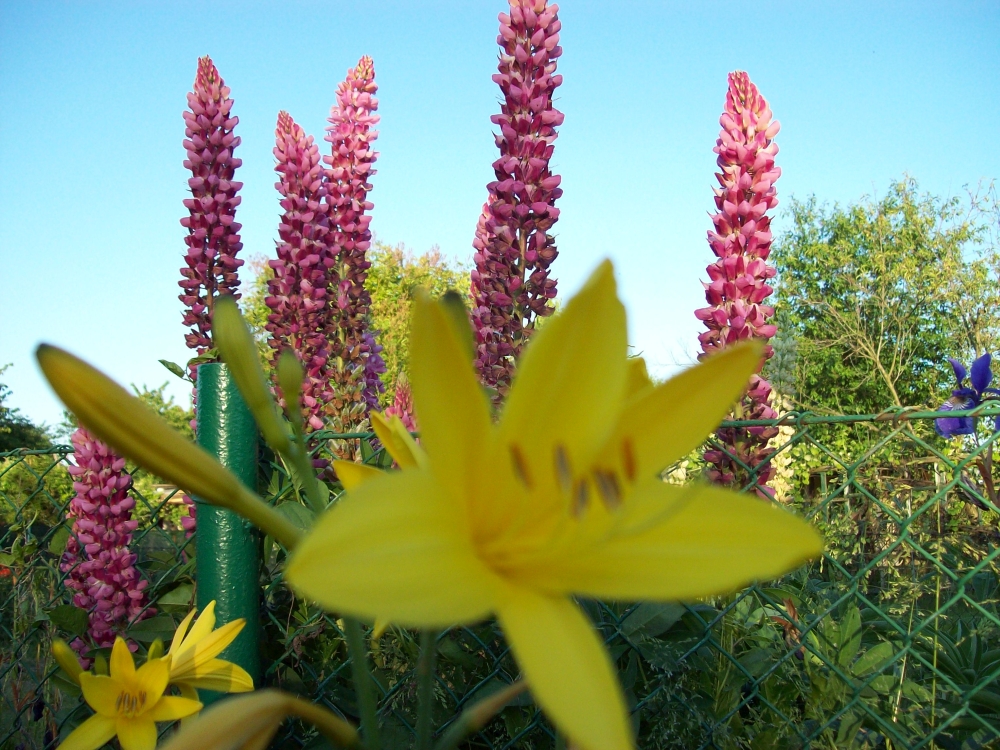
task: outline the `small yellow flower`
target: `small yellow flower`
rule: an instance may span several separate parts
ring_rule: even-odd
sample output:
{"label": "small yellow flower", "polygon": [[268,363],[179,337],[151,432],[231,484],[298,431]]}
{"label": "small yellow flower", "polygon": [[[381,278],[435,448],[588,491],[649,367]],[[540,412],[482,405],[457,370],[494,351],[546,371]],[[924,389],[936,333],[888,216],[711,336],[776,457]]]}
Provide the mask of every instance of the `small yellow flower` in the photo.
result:
{"label": "small yellow flower", "polygon": [[125,641],[118,637],[111,652],[110,675],[96,675],[83,671],[79,676],[83,696],[95,713],[74,730],[60,746],[60,750],[95,750],[117,735],[123,750],[154,750],[157,740],[156,723],[181,719],[198,712],[203,704],[185,697],[165,696],[170,671],[168,663],[161,659],[149,660],[137,670]]}
{"label": "small yellow flower", "polygon": [[352,477],[345,497],[324,514],[291,555],[285,578],[297,590],[332,611],[411,627],[436,628],[497,616],[536,701],[573,744],[585,750],[624,750],[633,746],[625,702],[610,659],[596,631],[572,598],[576,595],[617,600],[686,600],[721,593],[756,579],[777,576],[822,551],[821,539],[807,523],[763,501],[707,485],[673,486],[660,481],[660,471],[698,446],[726,414],[760,361],[760,345],[734,346],[662,385],[650,384],[642,363],[627,360],[625,311],[617,298],[611,265],[605,262],[576,297],[536,334],[526,351],[498,425],[492,422],[489,404],[474,374],[468,345],[446,309],[424,298],[415,301],[411,342],[411,381],[422,441],[401,471]]}
{"label": "small yellow flower", "polygon": [[242,618],[215,629],[214,599],[205,608],[199,617],[191,624],[196,613],[193,609],[179,625],[165,658],[169,665],[169,684],[177,686],[184,696],[197,700],[197,689],[201,689],[232,693],[253,691],[254,687],[251,676],[238,665],[216,657],[238,636],[246,622]]}

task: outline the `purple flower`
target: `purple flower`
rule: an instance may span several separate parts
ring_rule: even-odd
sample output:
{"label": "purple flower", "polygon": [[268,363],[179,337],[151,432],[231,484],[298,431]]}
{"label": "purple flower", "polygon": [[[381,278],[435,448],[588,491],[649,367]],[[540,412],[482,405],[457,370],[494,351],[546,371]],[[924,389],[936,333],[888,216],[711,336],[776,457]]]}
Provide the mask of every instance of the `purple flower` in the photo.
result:
{"label": "purple flower", "polygon": [[[965,385],[967,371],[963,364],[952,358],[948,360],[955,374],[957,387],[953,390],[950,398],[937,410],[946,412],[972,409],[980,405],[987,394],[1000,395],[1000,391],[989,387],[992,381],[991,362],[991,355],[986,353],[974,361],[970,369],[969,378],[969,386]],[[961,417],[943,417],[935,420],[935,430],[940,436],[948,438],[958,435],[974,434],[975,428],[975,419],[969,415]],[[994,430],[1000,430],[1000,415],[994,421]]]}
{"label": "purple flower", "polygon": [[179,284],[184,291],[178,298],[185,304],[184,323],[193,330],[185,336],[188,347],[202,354],[212,348],[210,315],[214,297],[227,294],[239,298],[237,270],[244,262],[236,257],[242,246],[239,233],[241,225],[235,221],[235,211],[241,200],[237,194],[243,184],[234,180],[235,171],[243,162],[233,154],[241,139],[232,132],[239,119],[231,114],[233,101],[228,97],[230,92],[211,59],[206,56],[199,59],[194,89],[187,97],[189,109],[183,115],[186,127],[184,145],[188,155],[183,165],[193,174],[188,182],[192,197],[183,201],[190,214],[179,221],[188,231],[185,241],[188,247]]}
{"label": "purple flower", "polygon": [[554,203],[562,194],[560,177],[549,170],[557,131],[565,116],[553,107],[553,94],[563,78],[555,73],[560,49],[558,7],[543,0],[510,0],[510,13],[500,15],[498,73],[492,77],[502,91],[501,113],[491,118],[500,131],[494,138],[501,154],[493,164],[496,179],[488,184],[488,197],[479,220],[473,244],[475,268],[471,273],[472,317],[477,339],[476,367],[484,384],[496,390],[499,401],[510,387],[517,358],[534,328],[534,319],[552,314],[551,300],[556,296],[556,281],[549,276],[549,267],[557,255],[552,229],[560,214]]}
{"label": "purple flower", "polygon": [[282,177],[275,185],[281,196],[280,204],[283,212],[278,228],[277,259],[268,262],[274,276],[268,281],[268,295],[264,301],[271,311],[266,326],[275,364],[282,350],[290,347],[303,365],[304,375],[300,407],[308,431],[323,429],[323,406],[331,400],[328,333],[334,321],[335,308],[331,305],[330,281],[335,259],[330,250],[329,204],[325,202],[326,186],[318,147],[286,111],[278,114],[274,154],[276,161],[275,171]]}
{"label": "purple flower", "polygon": [[[745,71],[729,73],[729,88],[720,121],[721,131],[716,146],[719,187],[715,188],[716,213],[712,217],[714,229],[708,233],[709,244],[717,259],[707,270],[710,281],[704,285],[708,306],[694,311],[708,330],[698,336],[704,352],[699,359],[735,342],[747,339],[769,340],[777,330],[770,321],[775,309],[762,303],[773,291],[768,281],[776,275],[775,267],[767,263],[772,240],[768,212],[778,204],[774,184],[782,172],[774,163],[778,148],[773,139],[780,127],[768,105]],[[709,479],[720,484],[745,484],[748,478],[741,463],[754,469],[757,494],[772,496],[772,490],[765,485],[775,471],[769,462],[768,441],[777,434],[777,427],[754,427],[745,429],[723,428],[716,434],[724,449],[706,451],[705,458],[712,465],[707,474]],[[748,390],[738,406],[737,419],[765,420],[777,417],[770,405],[771,385],[758,374],[752,375]],[[771,346],[765,348],[765,360],[773,354]]]}
{"label": "purple flower", "polygon": [[[93,648],[111,648],[117,635],[124,635],[129,624],[154,614],[155,610],[145,608],[147,582],[141,578],[135,564],[137,556],[129,550],[132,536],[139,523],[130,517],[136,501],[128,494],[132,479],[125,470],[125,459],[114,454],[106,444],[93,437],[82,427],[72,435],[74,465],[68,466],[76,495],[68,507],[67,517],[72,520],[72,530],[60,563],[60,570],[66,574],[65,585],[74,591],[73,604],[87,612],[89,625],[86,639],[76,638],[71,645],[81,656]],[[136,644],[130,642],[130,650],[136,651]]]}
{"label": "purple flower", "polygon": [[379,376],[386,368],[368,325],[370,296],[364,285],[371,264],[365,257],[371,243],[370,221],[373,204],[367,199],[372,186],[368,179],[376,173],[372,166],[379,155],[371,147],[379,132],[372,128],[378,123],[375,73],[372,59],[364,55],[337,88],[337,102],[332,109],[325,140],[332,144],[332,153],[323,159],[327,167],[324,171],[330,231],[329,247],[336,261],[330,275],[333,316],[327,336],[335,348],[330,352],[334,397],[328,401],[328,416],[332,418],[331,429],[347,432],[363,423],[369,409],[378,407],[378,395],[385,390]]}

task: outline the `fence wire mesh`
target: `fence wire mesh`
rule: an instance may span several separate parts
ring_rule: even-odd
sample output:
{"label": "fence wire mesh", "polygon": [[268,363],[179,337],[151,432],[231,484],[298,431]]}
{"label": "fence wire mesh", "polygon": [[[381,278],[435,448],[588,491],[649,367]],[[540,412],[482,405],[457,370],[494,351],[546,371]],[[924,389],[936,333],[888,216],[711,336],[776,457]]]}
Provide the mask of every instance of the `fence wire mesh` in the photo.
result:
{"label": "fence wire mesh", "polygon": [[[998,507],[992,456],[997,435],[987,431],[1000,406],[978,408],[981,433],[947,441],[933,434],[933,412],[896,411],[879,415],[825,417],[795,412],[773,422],[729,422],[738,432],[763,425],[780,427],[771,456],[775,500],[810,519],[825,534],[825,556],[778,580],[758,584],[731,595],[694,603],[580,602],[602,634],[619,671],[641,748],[939,748],[961,750],[1000,746],[1000,585],[998,581]],[[69,533],[64,512],[74,493],[65,467],[73,449],[60,445],[48,451],[16,451],[0,457],[0,748],[49,748],[87,713],[48,657],[52,637],[72,638],[82,621],[73,617],[59,562]],[[293,594],[281,581],[282,549],[272,545],[263,555],[261,613],[266,683],[306,696],[356,721],[358,714],[340,621]],[[193,544],[180,527],[177,493],[136,470],[132,489],[140,522],[133,544],[156,614],[129,629],[142,651],[156,637],[166,638],[194,600]],[[519,672],[497,626],[487,623],[443,632],[438,639],[435,726],[444,727],[468,705],[517,679]],[[392,628],[371,642],[384,747],[405,748],[414,742],[418,633]],[[555,748],[563,745],[525,694],[462,746],[470,748]],[[289,476],[273,458],[261,460],[261,490],[295,519],[310,522]],[[386,461],[362,436],[326,434],[318,435],[319,454],[336,455],[348,448],[373,464]],[[664,471],[665,482],[694,481],[704,468],[700,450]],[[320,742],[307,727],[291,723],[275,742],[279,747],[309,747]],[[755,483],[755,469],[744,465],[747,489]]]}

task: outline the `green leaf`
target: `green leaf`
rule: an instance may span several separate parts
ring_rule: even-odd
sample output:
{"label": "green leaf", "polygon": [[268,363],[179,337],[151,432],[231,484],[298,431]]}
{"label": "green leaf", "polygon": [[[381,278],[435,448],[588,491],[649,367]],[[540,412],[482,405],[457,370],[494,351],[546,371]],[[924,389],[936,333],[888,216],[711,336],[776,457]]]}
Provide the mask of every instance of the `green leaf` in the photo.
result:
{"label": "green leaf", "polygon": [[65,526],[61,526],[53,535],[50,540],[48,547],[48,551],[52,554],[60,557],[63,553],[70,535],[69,529]]}
{"label": "green leaf", "polygon": [[187,379],[183,368],[179,365],[171,361],[160,359],[159,362],[174,375],[183,380]]}
{"label": "green leaf", "polygon": [[88,626],[88,617],[86,611],[71,604],[67,604],[56,607],[48,613],[49,620],[53,623],[61,630],[72,635],[77,636],[84,634]]}
{"label": "green leaf", "polygon": [[165,641],[171,639],[175,631],[176,626],[172,617],[168,615],[159,615],[134,624],[128,630],[128,636],[137,641],[150,643],[159,638]]}
{"label": "green leaf", "polygon": [[[275,510],[285,517],[289,521],[299,529],[304,532],[308,532],[312,526],[315,518],[314,514],[310,509],[299,503],[294,501],[287,501],[276,506]],[[319,483],[319,486],[325,488],[325,484]]]}
{"label": "green leaf", "polygon": [[855,658],[860,648],[862,634],[860,610],[852,604],[840,626],[840,642],[838,646],[838,661],[841,666],[846,668]]}
{"label": "green leaf", "polygon": [[640,633],[653,637],[658,636],[670,629],[685,614],[686,610],[684,606],[673,603],[659,603],[647,602],[639,605],[636,609],[632,611],[622,624],[621,631],[627,638]]}
{"label": "green leaf", "polygon": [[12,566],[15,562],[15,558],[11,553],[0,552],[0,565],[7,566]]}
{"label": "green leaf", "polygon": [[193,584],[183,584],[160,596],[156,600],[159,605],[168,605],[190,607],[193,601],[194,589]]}
{"label": "green leaf", "polygon": [[852,670],[854,676],[861,677],[879,669],[886,665],[892,658],[895,652],[891,643],[886,642],[882,642],[866,651],[858,660],[855,664]]}

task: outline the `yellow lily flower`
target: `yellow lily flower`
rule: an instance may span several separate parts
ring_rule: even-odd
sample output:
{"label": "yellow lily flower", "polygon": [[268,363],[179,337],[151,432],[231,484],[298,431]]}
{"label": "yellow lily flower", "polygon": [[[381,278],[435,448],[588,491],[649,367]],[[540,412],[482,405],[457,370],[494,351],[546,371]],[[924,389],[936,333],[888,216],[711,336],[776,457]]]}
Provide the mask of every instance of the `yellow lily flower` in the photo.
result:
{"label": "yellow lily flower", "polygon": [[60,750],[95,750],[117,735],[123,750],[154,750],[157,740],[156,722],[172,721],[190,716],[201,709],[202,703],[185,697],[165,696],[164,692],[168,685],[169,667],[166,661],[159,659],[150,660],[137,669],[125,641],[117,637],[113,648],[110,663],[110,675],[95,675],[85,671],[79,674],[80,683],[84,698],[96,713],[75,729],[60,746]]}
{"label": "yellow lily flower", "polygon": [[165,657],[169,664],[169,684],[177,686],[184,696],[197,700],[197,689],[231,693],[248,692],[254,689],[252,678],[245,670],[233,663],[216,657],[238,636],[245,624],[245,620],[241,618],[215,629],[215,600],[208,604],[192,626],[196,611],[192,609],[179,625]]}
{"label": "yellow lily flower", "polygon": [[473,372],[469,348],[442,305],[422,298],[415,301],[412,326],[411,381],[425,457],[400,471],[365,477],[321,517],[289,558],[285,578],[296,590],[332,611],[422,628],[439,628],[497,616],[536,701],[573,744],[585,750],[621,750],[633,747],[625,703],[610,659],[591,623],[572,599],[574,595],[621,600],[688,600],[726,592],[757,578],[772,578],[821,553],[821,538],[809,524],[761,500],[707,485],[673,486],[660,481],[660,471],[698,446],[728,411],[761,359],[760,345],[734,346],[654,388],[642,364],[628,361],[624,307],[617,298],[611,264],[601,265],[580,293],[536,335],[526,351],[499,423],[492,423],[489,404]]}

